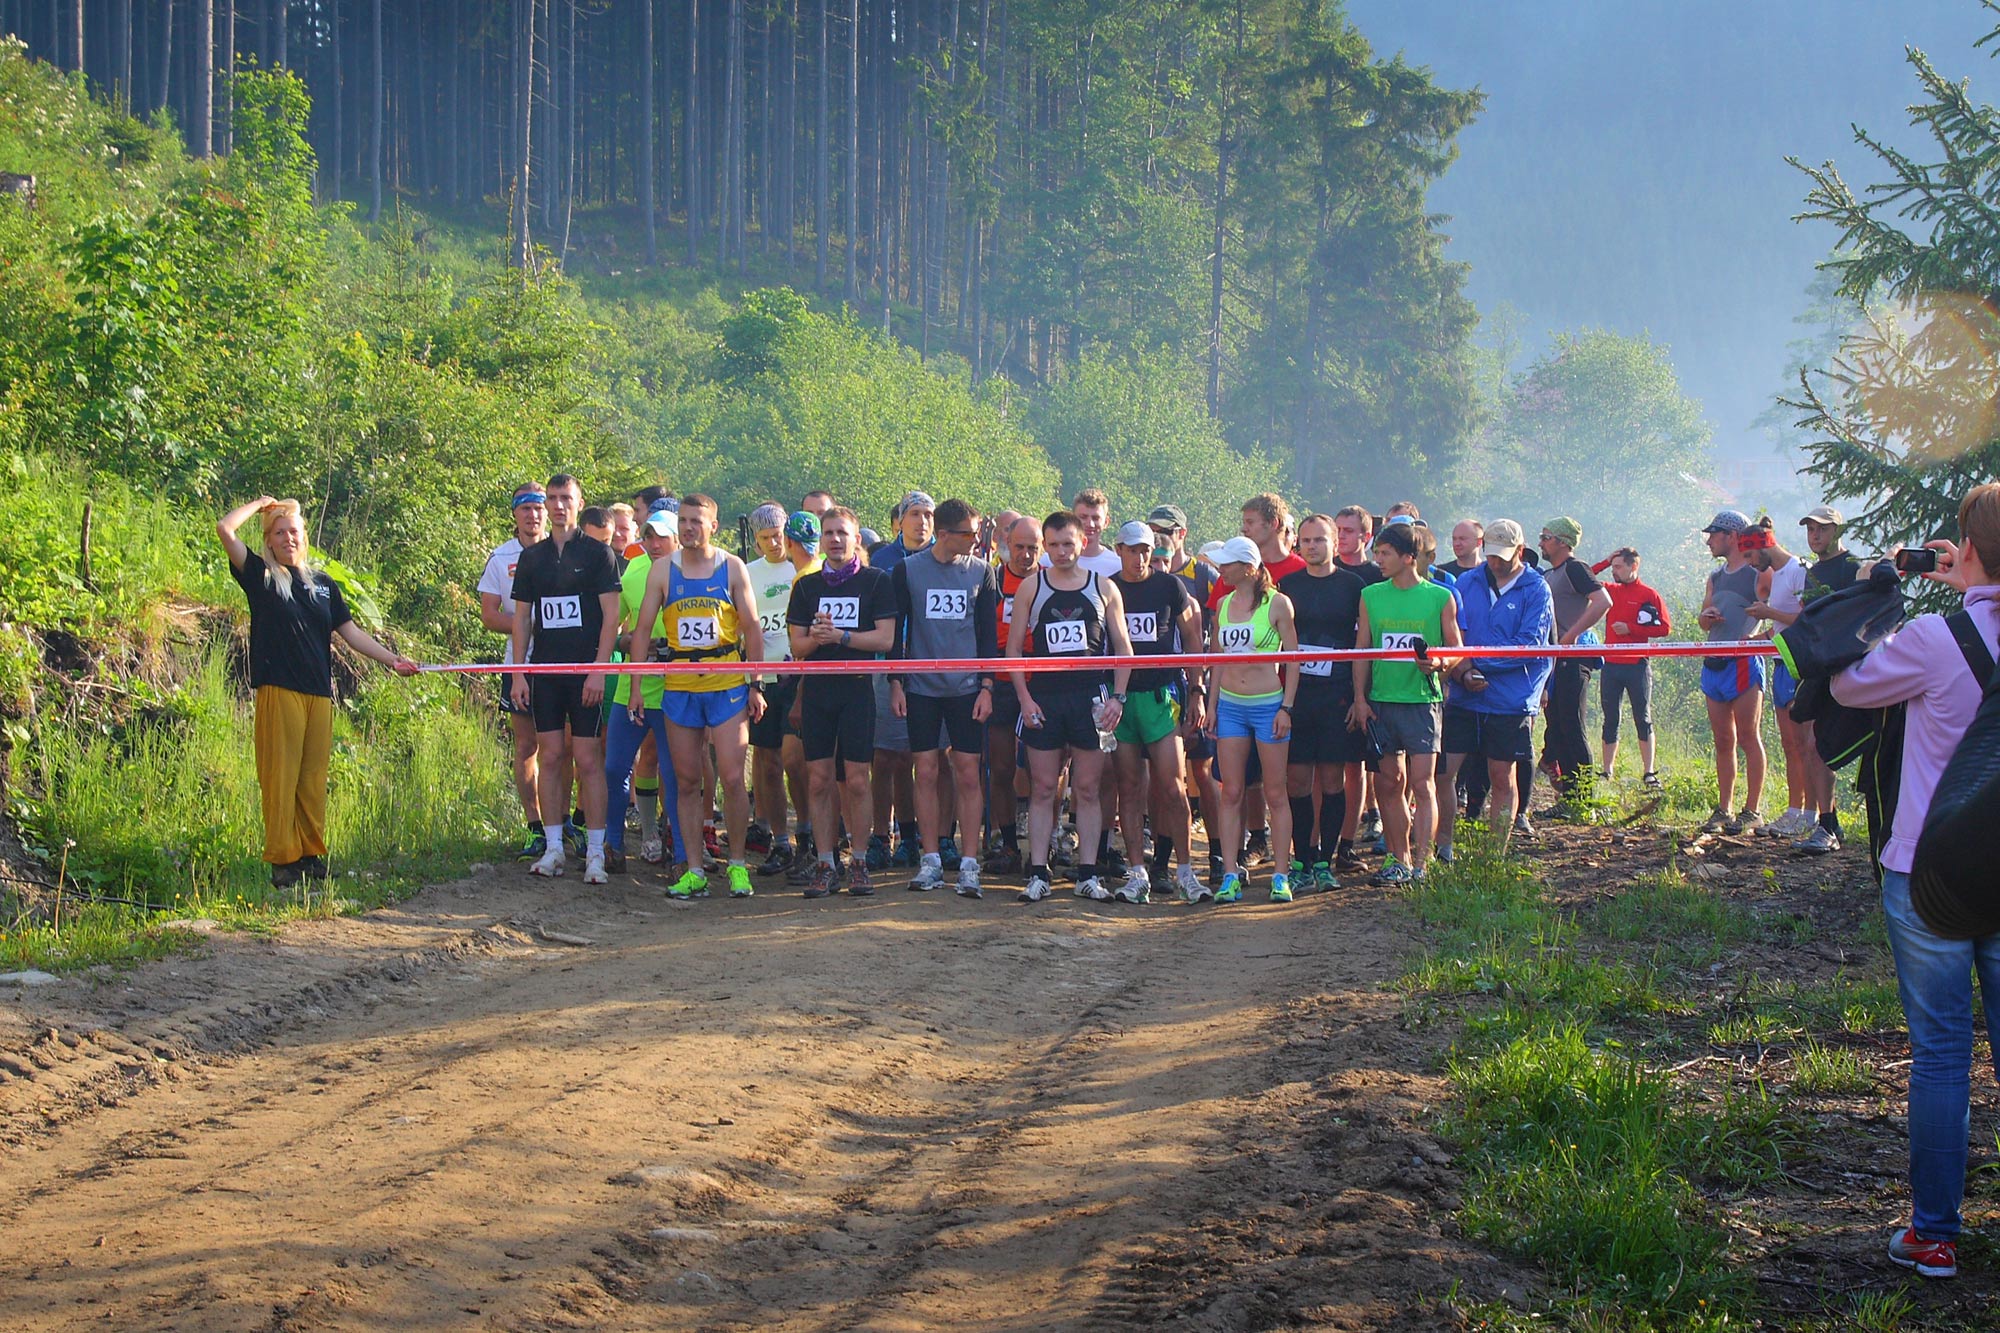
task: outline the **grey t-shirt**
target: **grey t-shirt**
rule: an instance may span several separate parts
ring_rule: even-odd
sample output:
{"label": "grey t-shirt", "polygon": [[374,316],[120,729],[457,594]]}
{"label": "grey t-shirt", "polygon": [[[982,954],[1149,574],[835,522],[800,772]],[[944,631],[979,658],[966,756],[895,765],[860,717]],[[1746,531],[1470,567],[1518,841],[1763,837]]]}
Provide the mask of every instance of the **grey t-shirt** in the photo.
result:
{"label": "grey t-shirt", "polygon": [[1601,585],[1584,564],[1572,556],[1560,566],[1544,571],[1544,576],[1550,587],[1554,603],[1556,635],[1561,636],[1581,617],[1591,597],[1600,589]]}
{"label": "grey t-shirt", "polygon": [[[915,553],[896,565],[891,575],[898,616],[898,635],[895,656],[908,659],[940,658],[989,659],[999,657],[994,596],[986,561],[969,556],[941,563],[933,549]],[[905,691],[933,698],[950,698],[973,694],[980,688],[977,671],[915,674],[903,676]]]}
{"label": "grey t-shirt", "polygon": [[1733,573],[1719,568],[1709,576],[1711,606],[1722,614],[1722,618],[1708,630],[1708,642],[1733,642],[1746,639],[1753,624],[1747,608],[1756,601],[1758,572],[1754,566],[1746,563]]}

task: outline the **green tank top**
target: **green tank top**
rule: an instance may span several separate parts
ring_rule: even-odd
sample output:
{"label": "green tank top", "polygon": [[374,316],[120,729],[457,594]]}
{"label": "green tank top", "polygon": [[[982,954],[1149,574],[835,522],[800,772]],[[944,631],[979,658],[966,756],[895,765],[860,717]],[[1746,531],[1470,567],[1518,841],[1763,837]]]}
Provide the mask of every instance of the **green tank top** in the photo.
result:
{"label": "green tank top", "polygon": [[[1217,639],[1220,650],[1227,654],[1248,656],[1282,651],[1282,636],[1270,622],[1270,601],[1268,597],[1258,604],[1247,622],[1233,622],[1228,615],[1234,594],[1230,593],[1217,608]],[[1268,692],[1254,695],[1245,695],[1226,689],[1222,691],[1225,696],[1236,699],[1261,701],[1282,696],[1282,688],[1274,688]]]}

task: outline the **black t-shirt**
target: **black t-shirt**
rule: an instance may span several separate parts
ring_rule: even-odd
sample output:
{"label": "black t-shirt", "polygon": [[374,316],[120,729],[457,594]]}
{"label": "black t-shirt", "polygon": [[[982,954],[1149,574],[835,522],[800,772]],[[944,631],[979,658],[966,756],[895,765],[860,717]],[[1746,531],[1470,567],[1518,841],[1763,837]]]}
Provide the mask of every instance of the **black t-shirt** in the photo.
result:
{"label": "black t-shirt", "polygon": [[[1355,646],[1364,584],[1358,573],[1336,564],[1332,573],[1317,578],[1308,571],[1297,571],[1280,582],[1278,588],[1291,601],[1300,648],[1348,649]],[[1331,691],[1345,698],[1353,695],[1352,667],[1346,660],[1330,660],[1302,664],[1300,680],[1301,691]]]}
{"label": "black t-shirt", "polygon": [[1836,555],[1820,560],[1808,570],[1805,600],[1810,601],[1817,597],[1846,588],[1856,581],[1860,564],[1858,557],[1850,552],[1842,551]]}
{"label": "black t-shirt", "polygon": [[315,572],[310,584],[293,569],[281,573],[290,580],[292,596],[282,598],[266,581],[266,563],[258,553],[248,552],[241,568],[232,567],[232,574],[247,596],[250,613],[250,672],[252,689],[269,685],[316,697],[332,698],[331,635],[352,619],[339,586],[324,572]]}
{"label": "black t-shirt", "polygon": [[[1349,573],[1357,577],[1364,587],[1383,581],[1387,577],[1374,561],[1366,559],[1351,565],[1341,560],[1336,555],[1335,564],[1336,569]],[[1335,646],[1352,646],[1351,639],[1349,643]]]}
{"label": "black t-shirt", "polygon": [[621,591],[615,557],[607,545],[578,531],[558,548],[552,538],[524,549],[516,565],[513,600],[530,608],[532,635],[530,663],[585,663],[594,661],[605,619],[600,596]]}
{"label": "black t-shirt", "polygon": [[[837,588],[830,586],[822,569],[798,577],[792,587],[786,615],[787,625],[809,629],[823,607],[835,627],[857,633],[875,630],[882,619],[896,620],[897,610],[890,574],[874,567],[864,567]],[[873,660],[882,654],[835,643],[815,646],[810,661],[850,661]]]}
{"label": "black t-shirt", "polygon": [[[1184,581],[1174,574],[1150,570],[1146,578],[1136,584],[1119,577],[1112,580],[1120,593],[1133,654],[1143,656],[1173,654],[1183,650],[1175,627],[1191,599]],[[1134,669],[1129,677],[1128,690],[1153,690],[1177,684],[1183,675],[1179,669]]]}

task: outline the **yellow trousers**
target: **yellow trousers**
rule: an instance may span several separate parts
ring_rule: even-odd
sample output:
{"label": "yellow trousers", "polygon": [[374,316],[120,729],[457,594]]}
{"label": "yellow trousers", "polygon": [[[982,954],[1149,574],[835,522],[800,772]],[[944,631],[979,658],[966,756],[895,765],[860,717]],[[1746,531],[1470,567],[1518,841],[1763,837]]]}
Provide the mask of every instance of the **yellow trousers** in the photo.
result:
{"label": "yellow trousers", "polygon": [[275,865],[290,865],[304,856],[326,856],[325,834],[332,724],[332,700],[273,686],[260,686],[255,693],[255,747],[265,833],[263,861]]}

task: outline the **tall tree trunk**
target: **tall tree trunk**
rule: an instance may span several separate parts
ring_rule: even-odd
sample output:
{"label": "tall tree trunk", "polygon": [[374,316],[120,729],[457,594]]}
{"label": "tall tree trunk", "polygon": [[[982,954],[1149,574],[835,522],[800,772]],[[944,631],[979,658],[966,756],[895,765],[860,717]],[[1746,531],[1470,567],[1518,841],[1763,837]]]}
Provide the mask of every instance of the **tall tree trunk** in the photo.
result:
{"label": "tall tree trunk", "polygon": [[120,100],[129,110],[136,105],[133,84],[133,55],[134,37],[132,0],[119,0],[115,21],[117,35],[115,76]]}
{"label": "tall tree trunk", "polygon": [[270,62],[274,68],[285,67],[289,64],[288,50],[289,0],[271,0],[270,9],[273,28],[270,51]]}
{"label": "tall tree trunk", "polygon": [[224,155],[233,152],[234,98],[234,77],[236,62],[236,0],[224,0],[222,79],[224,94],[221,141]]}
{"label": "tall tree trunk", "polygon": [[214,0],[196,0],[195,23],[196,80],[194,110],[196,155],[204,159],[214,155]]}
{"label": "tall tree trunk", "polygon": [[700,43],[699,22],[700,0],[690,0],[688,8],[688,51],[684,86],[683,141],[682,153],[685,183],[686,235],[687,262],[691,265],[699,262],[702,231],[700,161],[699,143],[700,133]]}
{"label": "tall tree trunk", "polygon": [[[575,203],[577,158],[577,69],[577,30],[578,14],[576,0],[567,0],[568,18],[567,40],[568,94],[565,103],[564,215],[561,250],[562,258],[566,262]],[[656,262],[653,244],[653,216],[649,207],[648,222],[649,262]],[[652,43],[648,42],[649,89],[654,53]],[[650,20],[653,0],[646,0]],[[652,118],[649,113],[649,131]]]}
{"label": "tall tree trunk", "polygon": [[512,216],[512,253],[514,265],[520,268],[524,290],[528,282],[531,257],[529,233],[529,197],[531,176],[532,122],[532,64],[535,29],[535,0],[515,0],[515,23],[514,122],[517,154],[514,169]]}
{"label": "tall tree trunk", "polygon": [[71,58],[70,68],[78,72],[84,72],[86,51],[85,40],[85,0],[71,0],[69,13],[66,17],[65,25],[68,30],[64,35]]}
{"label": "tall tree trunk", "polygon": [[160,36],[158,44],[158,70],[155,109],[163,108],[168,104],[171,91],[171,66],[173,50],[174,0],[163,0]]}
{"label": "tall tree trunk", "polygon": [[370,159],[371,197],[369,220],[375,222],[380,220],[382,200],[382,174],[386,109],[384,69],[383,18],[383,0],[372,0],[371,25],[372,72]]}
{"label": "tall tree trunk", "polygon": [[797,55],[801,0],[790,0],[790,9],[785,23],[784,72],[781,111],[780,187],[781,204],[779,212],[780,225],[784,239],[785,263],[788,275],[796,264],[797,66]]}
{"label": "tall tree trunk", "polygon": [[775,91],[773,63],[776,10],[775,6],[765,9],[763,30],[760,43],[759,114],[759,146],[757,156],[757,186],[755,192],[755,212],[759,225],[759,253],[764,256],[769,251],[772,215],[773,138],[774,132],[772,111]]}
{"label": "tall tree trunk", "polygon": [[719,215],[717,261],[719,267],[725,267],[742,242],[738,227],[740,221],[741,147],[739,131],[740,104],[742,96],[740,23],[743,0],[729,0],[724,13],[724,51],[721,161],[719,171],[721,190]]}
{"label": "tall tree trunk", "polygon": [[827,283],[830,219],[829,182],[830,172],[830,33],[832,0],[819,0],[820,16],[815,154],[815,175],[816,289],[824,294]]}
{"label": "tall tree trunk", "polygon": [[342,56],[342,25],[340,17],[340,0],[327,0],[331,75],[328,81],[332,116],[331,152],[327,157],[330,173],[330,197],[336,199],[342,197],[345,172],[343,149],[344,62]]}
{"label": "tall tree trunk", "polygon": [[[1220,392],[1223,349],[1223,314],[1229,175],[1234,147],[1234,91],[1230,74],[1224,73],[1218,76],[1217,97],[1219,124],[1212,237],[1210,308],[1208,357],[1207,408],[1211,418],[1220,418]],[[1236,58],[1240,60],[1243,46],[1244,0],[1237,0],[1234,21],[1234,46]]]}
{"label": "tall tree trunk", "polygon": [[848,88],[846,191],[844,214],[845,252],[843,294],[847,303],[859,308],[857,265],[859,178],[859,132],[860,0],[850,0],[850,35],[847,84]]}
{"label": "tall tree trunk", "polygon": [[[639,164],[639,190],[644,218],[646,246],[646,261],[649,266],[658,264],[654,167],[656,153],[655,70],[655,0],[641,0],[642,24],[642,79],[643,149]],[[574,0],[570,9],[574,17]]]}

